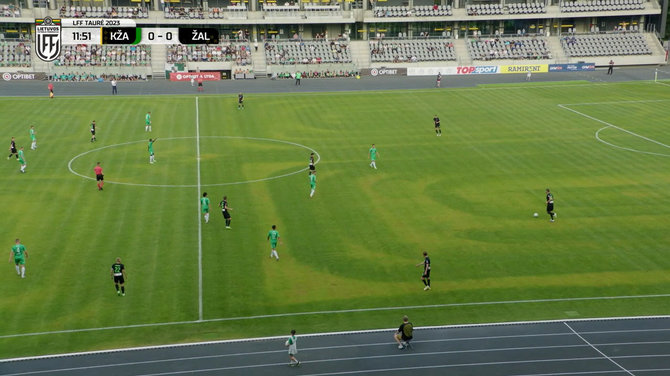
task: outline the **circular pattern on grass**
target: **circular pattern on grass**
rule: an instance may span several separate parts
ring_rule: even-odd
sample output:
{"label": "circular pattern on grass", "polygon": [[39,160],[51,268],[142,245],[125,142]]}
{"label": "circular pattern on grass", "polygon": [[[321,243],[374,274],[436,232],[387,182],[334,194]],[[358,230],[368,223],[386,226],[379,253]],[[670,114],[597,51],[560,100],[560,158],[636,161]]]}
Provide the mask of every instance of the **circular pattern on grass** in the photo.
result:
{"label": "circular pattern on grass", "polygon": [[[659,156],[666,157],[670,157],[670,154],[653,152],[649,151],[640,150],[619,145],[603,140],[600,135],[601,131],[608,129],[616,129],[612,126],[608,125],[597,130],[595,134],[595,138],[599,141],[609,146],[619,149],[638,153]],[[668,145],[658,143],[666,147]]]}
{"label": "circular pattern on grass", "polygon": [[[312,148],[298,143],[282,140],[266,138],[231,136],[200,136],[199,139],[219,139],[246,140],[277,143],[302,148],[314,153],[316,157],[315,164],[319,163],[320,159],[320,154]],[[68,170],[73,174],[88,180],[95,181],[95,177],[78,173],[72,166],[76,160],[86,155],[103,150],[141,143],[145,143],[148,141],[144,140],[139,140],[105,146],[87,151],[74,156],[68,163]],[[303,172],[308,170],[308,166],[298,170],[278,175],[268,177],[253,179],[236,181],[205,184],[200,184],[199,187],[206,187],[221,186],[245,184],[266,181],[283,178]],[[123,185],[153,187],[182,188],[193,188],[198,187],[198,184],[155,184],[115,181],[105,180],[105,183]],[[195,139],[195,135],[194,136],[182,137],[160,138],[161,141]]]}

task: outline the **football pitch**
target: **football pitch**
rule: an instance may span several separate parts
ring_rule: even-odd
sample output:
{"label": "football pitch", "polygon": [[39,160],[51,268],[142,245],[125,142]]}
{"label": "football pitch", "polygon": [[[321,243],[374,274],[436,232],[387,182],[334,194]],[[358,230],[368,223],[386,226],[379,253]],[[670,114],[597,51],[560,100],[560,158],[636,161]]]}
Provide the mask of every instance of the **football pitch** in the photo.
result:
{"label": "football pitch", "polygon": [[[670,122],[670,84],[639,82],[600,84],[569,82],[560,84],[494,85],[468,89],[248,95],[243,110],[237,110],[237,95],[22,98],[0,98],[3,136],[26,148],[27,173],[21,174],[15,158],[2,162],[0,189],[4,212],[0,234],[7,253],[18,237],[28,250],[26,279],[18,278],[10,261],[0,274],[3,296],[0,302],[0,358],[171,343],[286,334],[292,327],[302,333],[394,327],[406,313],[416,326],[568,318],[667,314],[670,304]],[[109,270],[118,256],[127,268],[126,296],[118,297]],[[424,291],[420,276],[424,249],[432,260],[432,290]],[[273,224],[280,233],[279,261],[271,259],[267,234]],[[307,167],[311,151],[317,156],[317,189],[311,199]],[[217,205],[225,194],[232,209],[232,229],[226,229]],[[545,210],[545,187],[554,193],[557,220],[551,224]],[[211,198],[211,220],[205,224],[198,201],[204,191]],[[93,167],[100,161],[105,175],[104,191],[97,191]],[[368,150],[374,142],[379,153],[376,170],[369,166]],[[147,140],[155,137],[156,164],[149,164]],[[29,126],[35,124],[38,148],[30,151]],[[432,116],[440,116],[443,136],[434,135]],[[97,121],[97,142],[90,142],[89,123]],[[151,111],[153,132],[145,132],[144,117]]]}

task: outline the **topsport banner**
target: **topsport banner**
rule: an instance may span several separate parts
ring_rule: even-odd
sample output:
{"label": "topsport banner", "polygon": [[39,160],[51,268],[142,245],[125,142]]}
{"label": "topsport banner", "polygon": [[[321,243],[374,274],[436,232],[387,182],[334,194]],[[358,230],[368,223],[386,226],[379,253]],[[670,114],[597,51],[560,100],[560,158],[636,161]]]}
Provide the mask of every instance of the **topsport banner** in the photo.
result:
{"label": "topsport banner", "polygon": [[479,66],[462,66],[432,67],[413,67],[407,68],[407,76],[428,76],[432,75],[436,76],[438,73],[442,75],[463,75],[486,74],[494,74],[499,73],[499,67],[492,65],[483,65]]}
{"label": "topsport banner", "polygon": [[503,74],[520,73],[529,73],[527,72],[536,73],[544,73],[548,72],[548,64],[531,64],[527,65],[504,65],[499,67],[499,73]]}

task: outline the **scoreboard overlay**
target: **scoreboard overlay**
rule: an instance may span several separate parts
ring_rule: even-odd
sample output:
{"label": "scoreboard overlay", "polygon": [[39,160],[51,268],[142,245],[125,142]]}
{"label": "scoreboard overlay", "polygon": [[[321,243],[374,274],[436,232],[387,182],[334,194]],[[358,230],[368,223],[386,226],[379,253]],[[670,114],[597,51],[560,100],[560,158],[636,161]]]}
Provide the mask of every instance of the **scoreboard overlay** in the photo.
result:
{"label": "scoreboard overlay", "polygon": [[171,45],[218,44],[220,40],[218,29],[208,27],[137,27],[133,19],[53,19],[48,16],[43,19],[36,19],[36,53],[41,60],[49,62],[58,58],[61,50],[61,45],[77,45],[82,44],[97,45]]}

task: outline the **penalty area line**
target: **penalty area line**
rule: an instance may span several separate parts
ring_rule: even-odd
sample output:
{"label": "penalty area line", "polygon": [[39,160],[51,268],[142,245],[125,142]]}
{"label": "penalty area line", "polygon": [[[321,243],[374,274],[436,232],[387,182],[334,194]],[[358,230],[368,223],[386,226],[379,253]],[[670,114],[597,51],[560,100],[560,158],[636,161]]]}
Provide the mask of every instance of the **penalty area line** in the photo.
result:
{"label": "penalty area line", "polygon": [[27,333],[0,335],[0,339],[59,334],[64,334],[138,328],[183,325],[199,324],[219,322],[253,320],[274,318],[308,316],[315,315],[325,315],[349,313],[393,311],[403,310],[466,307],[483,306],[506,305],[587,301],[644,299],[655,298],[669,298],[670,294],[651,294],[649,295],[613,296],[593,297],[558,298],[523,300],[478,302],[452,303],[426,305],[381,307],[320,311],[294,312],[260,315],[231,317],[196,320],[157,323],[135,324],[119,326],[73,329]]}

